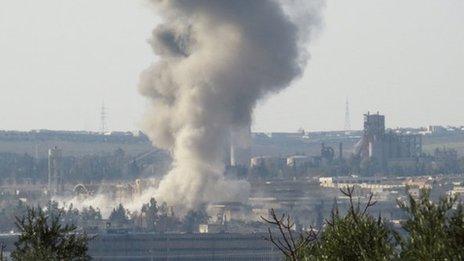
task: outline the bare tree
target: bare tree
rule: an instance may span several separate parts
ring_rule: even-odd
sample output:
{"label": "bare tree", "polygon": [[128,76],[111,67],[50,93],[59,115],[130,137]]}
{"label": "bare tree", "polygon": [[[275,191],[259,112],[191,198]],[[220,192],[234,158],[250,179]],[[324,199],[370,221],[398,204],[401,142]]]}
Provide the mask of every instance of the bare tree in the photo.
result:
{"label": "bare tree", "polygon": [[270,209],[270,218],[265,218],[261,216],[264,221],[278,228],[278,236],[274,236],[272,231],[270,227],[268,229],[268,234],[269,236],[265,239],[269,241],[274,245],[288,258],[294,261],[299,261],[298,252],[306,247],[313,241],[317,239],[317,234],[313,228],[311,227],[309,231],[295,232],[294,230],[295,226],[294,222],[289,215],[285,213],[278,217],[274,209]]}
{"label": "bare tree", "polygon": [[[294,261],[301,259],[305,255],[309,253],[302,253],[311,248],[311,244],[317,242],[319,235],[311,226],[310,231],[297,233],[294,229],[295,224],[288,214],[277,215],[274,209],[270,209],[270,218],[260,217],[266,222],[272,226],[268,228],[268,232],[269,236],[266,239],[279,249],[285,256],[287,258]],[[349,209],[346,217],[351,217],[355,225],[358,225],[364,222],[368,215],[368,209],[375,205],[377,203],[373,199],[373,195],[369,194],[368,200],[366,204],[362,206],[359,200],[355,202],[354,187],[347,187],[344,189],[340,189],[341,193],[349,198]],[[338,207],[334,206],[332,210],[331,220],[326,220],[325,223],[330,227],[338,227],[340,222],[340,216]],[[277,232],[271,230],[271,227],[275,227]],[[377,222],[381,222],[380,217]]]}
{"label": "bare tree", "polygon": [[349,198],[350,207],[349,208],[349,214],[351,214],[355,223],[359,222],[358,218],[365,216],[367,213],[368,209],[375,205],[377,202],[372,200],[373,198],[373,194],[369,192],[369,198],[362,211],[361,210],[361,204],[359,200],[358,201],[355,208],[355,204],[353,200],[355,187],[351,185],[351,187],[347,186],[345,189],[341,188],[340,187],[340,192]]}

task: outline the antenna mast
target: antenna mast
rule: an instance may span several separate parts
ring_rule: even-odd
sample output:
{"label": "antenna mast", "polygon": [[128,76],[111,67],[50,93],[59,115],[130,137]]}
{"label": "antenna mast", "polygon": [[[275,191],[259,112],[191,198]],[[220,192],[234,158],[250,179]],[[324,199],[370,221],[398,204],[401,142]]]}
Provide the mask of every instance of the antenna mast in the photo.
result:
{"label": "antenna mast", "polygon": [[346,100],[345,117],[345,125],[344,127],[345,131],[350,131],[351,129],[350,117],[349,104],[348,97]]}
{"label": "antenna mast", "polygon": [[106,133],[107,129],[106,131],[107,126],[106,125],[107,111],[105,106],[104,101],[102,103],[100,115],[101,127],[100,125],[101,130],[100,130],[102,134]]}

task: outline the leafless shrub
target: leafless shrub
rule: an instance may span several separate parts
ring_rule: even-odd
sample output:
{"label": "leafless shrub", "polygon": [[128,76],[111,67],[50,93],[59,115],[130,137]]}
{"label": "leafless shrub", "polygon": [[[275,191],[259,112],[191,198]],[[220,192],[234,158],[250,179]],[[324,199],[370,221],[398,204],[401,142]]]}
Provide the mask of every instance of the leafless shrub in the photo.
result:
{"label": "leafless shrub", "polygon": [[288,214],[284,214],[277,216],[274,209],[270,209],[270,218],[265,218],[261,216],[264,221],[272,225],[278,229],[278,236],[274,236],[272,231],[270,227],[268,229],[268,237],[264,238],[269,241],[281,251],[285,256],[291,260],[295,261],[299,260],[298,256],[298,252],[307,246],[313,241],[317,239],[317,234],[313,228],[311,227],[309,231],[305,232],[306,231],[298,232],[294,231],[295,223]]}

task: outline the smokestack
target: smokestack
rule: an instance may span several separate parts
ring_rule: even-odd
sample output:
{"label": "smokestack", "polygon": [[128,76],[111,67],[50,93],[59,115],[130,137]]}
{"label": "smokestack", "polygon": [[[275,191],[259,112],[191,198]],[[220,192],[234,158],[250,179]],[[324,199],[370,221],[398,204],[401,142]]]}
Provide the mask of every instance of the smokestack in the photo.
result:
{"label": "smokestack", "polygon": [[62,173],[62,150],[55,146],[54,148],[50,149],[48,153],[48,191],[51,197],[59,195],[63,192],[64,187]]}
{"label": "smokestack", "polygon": [[343,144],[341,141],[339,144],[339,160],[342,161],[343,159]]}
{"label": "smokestack", "polygon": [[[305,66],[308,35],[306,31],[318,24],[320,1],[288,1],[282,2],[270,0],[263,1],[249,0],[151,0],[162,21],[154,30],[150,42],[155,52],[159,57],[159,61],[142,73],[139,88],[141,93],[151,100],[151,108],[146,117],[145,130],[155,146],[173,151],[173,166],[170,172],[164,177],[154,195],[171,205],[181,205],[188,209],[213,201],[242,201],[248,198],[249,183],[242,181],[227,180],[224,176],[224,148],[227,144],[231,130],[250,127],[252,111],[258,100],[267,95],[281,90],[289,85],[296,77],[300,76]],[[298,22],[303,22],[304,26],[299,27]],[[296,9],[293,3],[299,3]]]}
{"label": "smokestack", "polygon": [[230,137],[231,137],[230,148],[230,166],[237,166],[248,167],[250,162],[251,156],[251,126],[247,126],[246,128],[237,129],[232,131]]}

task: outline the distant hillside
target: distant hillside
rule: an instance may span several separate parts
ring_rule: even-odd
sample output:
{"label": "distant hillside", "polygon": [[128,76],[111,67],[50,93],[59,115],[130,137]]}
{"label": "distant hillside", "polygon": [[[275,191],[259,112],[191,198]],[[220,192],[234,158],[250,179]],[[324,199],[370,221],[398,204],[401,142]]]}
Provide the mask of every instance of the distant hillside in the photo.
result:
{"label": "distant hillside", "polygon": [[[136,133],[126,132],[113,132],[105,134],[90,132],[56,131],[40,130],[27,132],[11,131],[0,131],[0,153],[5,152],[27,154],[41,158],[47,157],[48,149],[56,146],[62,149],[64,156],[72,155],[77,156],[112,153],[120,147],[130,156],[136,156],[151,151],[153,147],[147,136],[140,132]],[[328,132],[300,133],[252,133],[252,156],[285,156],[297,154],[316,155],[320,153],[321,144],[323,143],[327,146],[332,146],[337,152],[339,143],[343,143],[343,155],[349,155],[360,138],[362,131],[355,131],[348,133],[336,131]],[[435,148],[446,147],[456,149],[460,155],[464,155],[464,134],[457,133],[444,135],[423,135],[423,152],[432,153]]]}
{"label": "distant hillside", "polygon": [[0,152],[8,152],[22,154],[26,153],[32,156],[42,158],[47,157],[48,149],[56,146],[62,149],[64,156],[72,155],[77,156],[96,154],[112,153],[119,148],[123,148],[126,153],[135,156],[154,149],[147,137],[142,133],[135,134],[128,132],[115,132],[104,134],[89,132],[55,131],[41,130],[39,131],[22,132],[14,131],[0,131]]}

